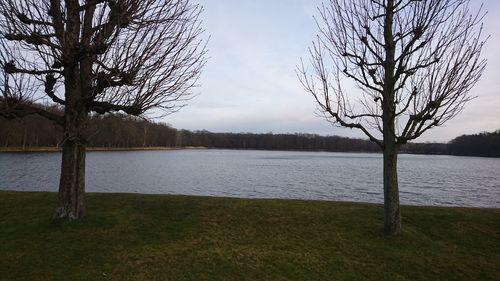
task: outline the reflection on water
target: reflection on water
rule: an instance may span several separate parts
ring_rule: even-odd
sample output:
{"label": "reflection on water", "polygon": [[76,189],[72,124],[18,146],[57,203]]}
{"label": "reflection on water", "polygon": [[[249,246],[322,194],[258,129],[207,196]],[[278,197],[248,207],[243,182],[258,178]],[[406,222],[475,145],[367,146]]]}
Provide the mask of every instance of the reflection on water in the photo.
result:
{"label": "reflection on water", "polygon": [[[113,192],[158,193],[256,198],[286,198],[376,202],[382,202],[382,158],[379,154],[309,152],[214,150],[178,150],[172,151],[92,152],[87,153],[87,192]],[[500,207],[500,159],[465,157],[418,155],[401,155],[399,159],[400,194],[402,204],[425,205],[446,205],[488,207]],[[57,191],[61,153],[0,153],[0,188],[5,189],[33,191]]]}

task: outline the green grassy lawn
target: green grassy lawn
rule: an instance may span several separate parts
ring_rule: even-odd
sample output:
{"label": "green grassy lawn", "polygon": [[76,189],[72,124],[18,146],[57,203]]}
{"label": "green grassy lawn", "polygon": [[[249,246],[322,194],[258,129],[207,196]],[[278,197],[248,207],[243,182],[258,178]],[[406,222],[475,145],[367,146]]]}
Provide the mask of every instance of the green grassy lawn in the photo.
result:
{"label": "green grassy lawn", "polygon": [[56,193],[23,193],[2,191],[0,197],[0,280],[500,280],[500,209],[476,209],[403,206],[403,234],[397,237],[385,237],[382,231],[382,206],[372,204],[279,200],[255,200],[177,196],[117,194],[87,194],[88,217],[74,222],[54,222],[49,219],[56,200]]}

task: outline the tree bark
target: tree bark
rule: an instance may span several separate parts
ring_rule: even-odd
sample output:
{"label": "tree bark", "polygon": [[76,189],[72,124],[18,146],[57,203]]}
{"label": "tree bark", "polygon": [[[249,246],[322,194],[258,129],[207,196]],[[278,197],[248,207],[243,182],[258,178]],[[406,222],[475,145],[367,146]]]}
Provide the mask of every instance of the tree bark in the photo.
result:
{"label": "tree bark", "polygon": [[80,78],[80,73],[76,67],[68,67],[66,77],[65,89],[66,103],[64,117],[64,135],[62,155],[61,172],[58,197],[59,201],[53,216],[54,219],[66,219],[71,220],[78,219],[84,216],[86,212],[85,203],[85,170],[86,142],[87,140],[85,132],[88,120],[88,111],[85,107],[82,97],[82,81],[88,81],[90,80]]}
{"label": "tree bark", "polygon": [[384,192],[384,229],[386,234],[393,235],[399,234],[401,231],[401,215],[399,197],[397,170],[397,163],[398,153],[397,148],[394,143],[393,146],[386,144],[383,153],[383,170]]}
{"label": "tree bark", "polygon": [[399,200],[399,196],[397,172],[397,159],[399,146],[396,141],[395,121],[396,115],[395,82],[395,73],[396,63],[395,56],[396,44],[394,40],[393,28],[394,12],[394,0],[387,0],[386,15],[384,25],[385,51],[384,72],[384,86],[382,106],[383,114],[382,113],[383,125],[383,152],[384,156],[383,163],[384,201],[384,229],[387,235],[395,235],[401,232],[401,218]]}
{"label": "tree bark", "polygon": [[55,211],[54,216],[55,219],[67,219],[72,220],[84,217],[86,212],[85,203],[85,159],[86,145],[78,140],[66,140],[63,145],[62,160],[58,199],[59,199],[59,204]]}

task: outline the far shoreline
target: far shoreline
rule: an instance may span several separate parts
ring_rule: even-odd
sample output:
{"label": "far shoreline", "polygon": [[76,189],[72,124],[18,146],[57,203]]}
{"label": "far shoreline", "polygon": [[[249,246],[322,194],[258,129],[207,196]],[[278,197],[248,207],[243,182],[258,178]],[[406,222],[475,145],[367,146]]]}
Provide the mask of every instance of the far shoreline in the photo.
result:
{"label": "far shoreline", "polygon": [[[186,150],[229,150],[252,151],[272,151],[295,152],[318,152],[341,153],[357,153],[380,154],[382,152],[370,151],[340,151],[318,150],[284,149],[276,149],[236,148],[223,148],[199,146],[187,146],[183,147],[87,147],[86,152],[117,152],[146,151],[163,151]],[[34,153],[38,152],[43,153],[62,152],[62,147],[4,147],[0,147],[0,153]],[[493,156],[469,155],[459,155],[440,153],[427,153],[404,151],[400,151],[399,154],[412,155],[420,155],[443,156],[466,157],[495,158],[500,158]]]}
{"label": "far shoreline", "polygon": [[[130,151],[162,151],[185,150],[228,150],[251,151],[272,151],[295,152],[317,152],[340,153],[360,153],[377,154],[381,154],[381,152],[371,151],[340,151],[318,150],[290,149],[268,149],[246,148],[222,148],[216,147],[194,146],[186,146],[184,147],[87,147],[86,150],[88,152],[106,152],[121,151],[125,152]],[[22,153],[45,152],[61,152],[63,147],[24,147],[26,148],[18,147],[0,147],[0,153]],[[401,152],[404,154],[412,154],[414,153],[409,153]]]}
{"label": "far shoreline", "polygon": [[[190,146],[186,147],[131,147],[127,148],[121,147],[112,148],[100,147],[87,147],[86,150],[91,152],[94,151],[156,151],[173,150],[196,149],[209,149],[206,147],[193,147]],[[0,153],[5,152],[17,152],[21,153],[25,152],[29,153],[30,152],[61,152],[63,147],[24,147],[26,148],[18,147],[0,147]]]}

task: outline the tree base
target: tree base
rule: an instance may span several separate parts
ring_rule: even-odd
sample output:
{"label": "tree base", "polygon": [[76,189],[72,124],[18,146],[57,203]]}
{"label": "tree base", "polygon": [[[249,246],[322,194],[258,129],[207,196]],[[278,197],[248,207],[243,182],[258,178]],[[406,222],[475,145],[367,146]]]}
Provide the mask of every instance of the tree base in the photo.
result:
{"label": "tree base", "polygon": [[401,232],[401,222],[399,219],[399,222],[394,222],[389,225],[385,225],[384,229],[384,233],[387,235],[393,236],[394,235],[399,235]]}
{"label": "tree base", "polygon": [[69,208],[70,207],[65,207],[59,206],[61,207],[57,207],[54,212],[52,218],[54,220],[68,220],[70,221],[75,220],[81,218],[85,215],[76,213]]}

